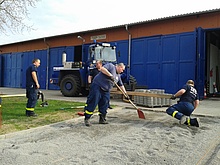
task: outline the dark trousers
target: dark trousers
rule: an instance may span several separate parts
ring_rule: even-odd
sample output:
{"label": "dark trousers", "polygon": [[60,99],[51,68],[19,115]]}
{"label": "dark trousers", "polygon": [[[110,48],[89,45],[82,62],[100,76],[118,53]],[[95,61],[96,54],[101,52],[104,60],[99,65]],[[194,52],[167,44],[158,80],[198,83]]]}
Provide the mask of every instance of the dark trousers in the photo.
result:
{"label": "dark trousers", "polygon": [[26,110],[33,111],[34,111],[35,105],[36,107],[37,100],[37,96],[38,90],[37,89],[33,87],[34,88],[26,88],[26,97],[28,98],[26,106]]}
{"label": "dark trousers", "polygon": [[93,111],[94,111],[97,105],[98,105],[99,112],[104,115],[106,115],[108,107],[109,107],[110,93],[109,91],[104,91],[97,85],[93,83],[92,84],[90,88],[90,92],[87,98],[86,104],[84,109],[85,111],[85,118],[89,118],[93,115]]}
{"label": "dark trousers", "polygon": [[171,106],[166,110],[167,114],[168,114],[177,119],[180,120],[183,115],[188,116],[190,116],[194,110],[194,106],[191,103],[187,102],[180,102],[177,104],[175,104]]}

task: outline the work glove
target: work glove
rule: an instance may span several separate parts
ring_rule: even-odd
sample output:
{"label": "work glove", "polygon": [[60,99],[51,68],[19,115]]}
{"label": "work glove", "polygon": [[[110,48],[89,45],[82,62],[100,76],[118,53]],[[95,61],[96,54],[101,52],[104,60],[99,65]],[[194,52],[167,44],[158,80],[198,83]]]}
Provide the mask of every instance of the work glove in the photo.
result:
{"label": "work glove", "polygon": [[38,94],[41,94],[43,92],[39,90],[38,89]]}
{"label": "work glove", "polygon": [[110,80],[114,82],[115,81],[114,76],[110,76],[110,78],[109,76]]}
{"label": "work glove", "polygon": [[170,99],[175,100],[176,99],[175,95],[172,95]]}
{"label": "work glove", "polygon": [[39,90],[38,89],[37,98],[38,100],[42,94],[43,93]]}
{"label": "work glove", "polygon": [[128,94],[127,96],[126,94],[125,99],[130,100],[130,98]]}

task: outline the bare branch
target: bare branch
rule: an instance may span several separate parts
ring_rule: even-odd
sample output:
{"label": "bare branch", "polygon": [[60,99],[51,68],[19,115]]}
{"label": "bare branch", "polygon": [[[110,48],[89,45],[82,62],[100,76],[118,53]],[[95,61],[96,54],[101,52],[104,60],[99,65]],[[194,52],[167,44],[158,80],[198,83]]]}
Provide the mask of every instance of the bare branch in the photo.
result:
{"label": "bare branch", "polygon": [[35,7],[36,3],[41,0],[0,0],[0,33],[5,33],[6,35],[8,30],[12,32],[12,33],[16,32],[17,33],[21,32],[25,30],[29,30],[27,31],[33,30],[32,26],[28,25],[27,26],[24,22],[25,19],[28,19],[28,7]]}

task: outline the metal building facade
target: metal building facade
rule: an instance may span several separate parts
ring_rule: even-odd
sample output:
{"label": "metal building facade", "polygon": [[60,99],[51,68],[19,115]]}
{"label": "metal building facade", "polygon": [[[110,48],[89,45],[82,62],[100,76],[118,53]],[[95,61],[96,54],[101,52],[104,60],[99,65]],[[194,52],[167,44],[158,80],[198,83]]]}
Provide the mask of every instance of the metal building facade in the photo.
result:
{"label": "metal building facade", "polygon": [[[196,72],[197,61],[196,56],[196,32],[188,32],[190,33],[185,33],[162,36],[150,37],[135,39],[132,40],[131,48],[132,52],[131,61],[131,74],[136,78],[139,85],[146,86],[149,88],[155,88],[166,89],[167,92],[174,92],[185,83],[187,79],[191,79],[195,80],[198,76]],[[3,65],[3,73],[4,77],[2,86],[8,87],[25,88],[25,70],[31,63],[32,59],[37,58],[41,58],[41,65],[38,69],[39,75],[39,80],[42,89],[59,89],[58,87],[49,83],[49,79],[53,73],[53,66],[62,66],[62,54],[65,50],[67,54],[67,61],[73,61],[74,57],[74,47],[58,47],[46,50],[30,51],[31,52],[5,54],[3,57],[4,64]],[[128,41],[117,41],[117,50],[118,62],[124,62],[127,66],[128,62],[127,52],[128,50]],[[87,50],[87,46],[84,46],[85,50]],[[205,79],[203,75],[201,79]],[[47,68],[48,70],[48,77],[47,74]]]}
{"label": "metal building facade", "polygon": [[195,80],[196,76],[195,70],[196,58],[196,49],[195,32],[186,33],[171,35],[148,38],[138,39],[132,41],[133,45],[132,54],[136,54],[136,56],[132,56],[132,67],[131,65],[132,71],[130,72],[134,73],[138,83],[145,85],[152,89],[153,88],[166,89],[167,92],[175,92],[175,90],[184,84],[186,80],[191,79]]}
{"label": "metal building facade", "polygon": [[[204,12],[192,15],[162,20],[150,23],[140,23],[130,26],[128,34],[124,26],[115,27],[104,29],[51,37],[38,39],[31,41],[0,46],[1,52],[2,70],[1,72],[2,76],[1,86],[25,88],[25,69],[30,65],[33,58],[41,58],[41,64],[39,72],[41,88],[46,89],[60,89],[48,82],[53,72],[53,66],[57,66],[62,65],[62,54],[65,50],[67,54],[67,61],[72,61],[79,58],[76,49],[82,49],[80,58],[86,58],[82,55],[88,53],[87,48],[92,42],[91,37],[100,34],[106,34],[106,38],[99,41],[117,43],[117,52],[118,62],[122,62],[129,66],[131,74],[136,78],[139,85],[147,86],[149,88],[156,88],[165,89],[166,92],[173,93],[185,83],[189,79],[195,80],[197,88],[201,96],[203,95],[205,82],[207,80],[209,69],[210,69],[207,58],[211,59],[207,54],[208,45],[214,44],[218,49],[220,46],[217,44],[220,40],[218,36],[220,33],[220,10],[209,13]],[[86,39],[85,43],[77,39],[76,35],[81,35]],[[211,39],[207,39],[207,34],[211,32],[209,36],[216,35],[215,40]],[[130,41],[129,34],[132,34]]]}

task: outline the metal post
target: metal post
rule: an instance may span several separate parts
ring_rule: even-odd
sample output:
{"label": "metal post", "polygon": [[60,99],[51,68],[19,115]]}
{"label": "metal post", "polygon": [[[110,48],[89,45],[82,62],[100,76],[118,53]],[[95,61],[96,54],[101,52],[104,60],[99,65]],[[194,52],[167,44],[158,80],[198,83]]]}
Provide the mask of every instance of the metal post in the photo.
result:
{"label": "metal post", "polygon": [[46,69],[46,90],[48,90],[49,86],[49,81],[48,83],[49,75],[49,65],[50,51],[50,46],[47,42],[45,37],[44,39],[44,42],[47,46],[47,59],[46,66],[47,64]]}
{"label": "metal post", "polygon": [[126,67],[128,67],[127,71],[127,75],[131,76],[130,75],[130,69],[131,65],[130,67],[131,63],[130,65],[131,61],[131,34],[128,29],[128,25],[125,25],[125,28],[128,34],[128,66]]}
{"label": "metal post", "polygon": [[85,61],[83,60],[84,58],[84,47],[85,39],[83,37],[79,36],[77,36],[77,38],[82,40],[82,61]]}

